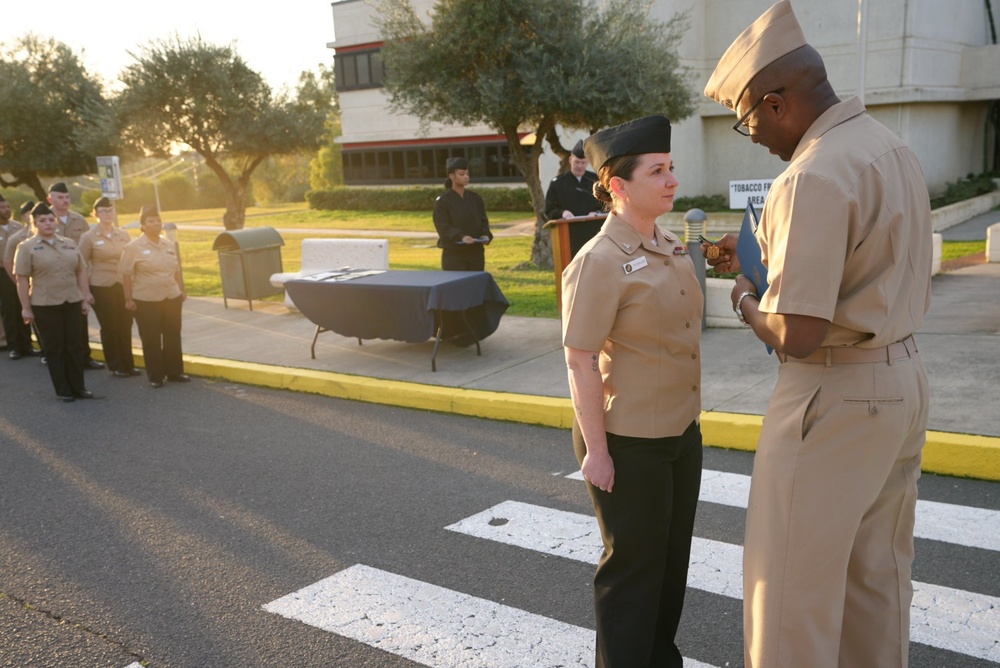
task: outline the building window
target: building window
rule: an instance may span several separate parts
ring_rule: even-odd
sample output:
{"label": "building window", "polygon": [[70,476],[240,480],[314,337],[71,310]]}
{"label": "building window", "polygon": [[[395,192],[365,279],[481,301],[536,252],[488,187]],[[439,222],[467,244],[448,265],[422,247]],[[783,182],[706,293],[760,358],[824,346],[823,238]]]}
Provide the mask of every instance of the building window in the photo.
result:
{"label": "building window", "polygon": [[365,51],[353,51],[334,55],[336,86],[337,91],[355,90],[382,87],[384,79],[384,70],[379,48]]}
{"label": "building window", "polygon": [[510,156],[509,147],[503,142],[453,145],[447,148],[439,146],[430,147],[424,146],[353,150],[345,147],[342,155],[345,185],[369,185],[442,183],[446,176],[448,158],[458,156],[468,159],[473,182],[522,182],[523,178]]}

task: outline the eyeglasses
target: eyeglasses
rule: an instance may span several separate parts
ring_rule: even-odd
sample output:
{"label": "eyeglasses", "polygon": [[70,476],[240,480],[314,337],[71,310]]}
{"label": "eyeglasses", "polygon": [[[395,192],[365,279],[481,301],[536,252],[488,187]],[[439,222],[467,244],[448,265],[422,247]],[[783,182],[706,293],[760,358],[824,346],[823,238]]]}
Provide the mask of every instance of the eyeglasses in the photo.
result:
{"label": "eyeglasses", "polygon": [[750,108],[736,123],[733,127],[735,131],[744,136],[748,137],[752,136],[746,123],[750,116],[759,105],[763,102],[767,95],[774,94],[779,94],[783,92],[785,88],[781,86],[781,88],[766,93],[754,104]]}

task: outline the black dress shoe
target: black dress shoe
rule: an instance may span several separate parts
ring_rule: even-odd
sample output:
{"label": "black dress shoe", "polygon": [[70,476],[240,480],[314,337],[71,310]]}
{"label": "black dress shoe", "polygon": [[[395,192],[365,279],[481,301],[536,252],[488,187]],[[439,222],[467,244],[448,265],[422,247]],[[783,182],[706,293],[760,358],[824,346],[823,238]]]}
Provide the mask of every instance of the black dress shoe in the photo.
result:
{"label": "black dress shoe", "polygon": [[88,370],[97,370],[106,368],[105,364],[96,360],[90,359],[85,362],[84,368]]}
{"label": "black dress shoe", "polygon": [[173,375],[167,376],[167,380],[171,382],[185,383],[190,382],[191,378],[186,374],[179,374],[177,375]]}
{"label": "black dress shoe", "polygon": [[94,399],[95,397],[91,391],[87,390],[82,391],[77,393],[74,393],[74,397],[78,399]]}
{"label": "black dress shoe", "polygon": [[47,357],[43,355],[40,358],[40,360],[41,364],[46,365],[47,365]]}
{"label": "black dress shoe", "polygon": [[31,348],[25,351],[21,351],[23,356],[30,356],[32,357],[37,356],[41,356],[44,354],[43,351]]}
{"label": "black dress shoe", "polygon": [[127,378],[132,377],[133,374],[128,371],[120,370],[112,371],[112,375],[117,378]]}
{"label": "black dress shoe", "polygon": [[154,389],[158,389],[163,387],[164,383],[161,381],[151,381],[150,383],[150,387]]}
{"label": "black dress shoe", "polygon": [[58,397],[62,402],[67,403],[73,402],[77,399],[73,396],[58,396]]}
{"label": "black dress shoe", "polygon": [[9,353],[9,358],[13,360],[17,360],[22,358],[24,356],[23,355],[20,351],[16,350],[11,350]]}
{"label": "black dress shoe", "polygon": [[129,370],[126,373],[130,376],[137,376],[142,375],[142,372],[134,368]]}

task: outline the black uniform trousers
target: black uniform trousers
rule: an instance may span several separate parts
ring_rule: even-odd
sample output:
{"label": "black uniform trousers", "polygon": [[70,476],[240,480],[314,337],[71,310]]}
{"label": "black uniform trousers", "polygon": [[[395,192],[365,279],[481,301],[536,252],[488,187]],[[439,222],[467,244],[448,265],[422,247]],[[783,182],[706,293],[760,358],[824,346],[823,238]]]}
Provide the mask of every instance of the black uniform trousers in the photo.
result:
{"label": "black uniform trousers", "polygon": [[449,271],[484,271],[485,263],[485,252],[484,245],[479,243],[472,244],[451,244],[442,249],[442,270]]}
{"label": "black uniform trousers", "polygon": [[32,351],[30,326],[24,322],[21,314],[22,310],[15,281],[10,277],[4,269],[0,268],[0,314],[9,349],[24,354],[28,354]]}
{"label": "black uniform trousers", "polygon": [[126,309],[123,288],[119,282],[109,286],[91,286],[91,292],[94,298],[93,307],[100,325],[100,337],[107,366],[110,371],[131,371],[135,368],[132,350],[132,328],[133,318],[131,312]]}
{"label": "black uniform trousers", "polygon": [[86,391],[84,380],[85,354],[81,344],[81,331],[82,324],[81,313],[82,301],[46,306],[32,305],[36,325],[47,360],[47,368],[57,396],[63,397],[78,396]]}
{"label": "black uniform trousers", "polygon": [[[695,514],[700,490],[702,459],[702,439],[699,425],[693,421],[681,436],[654,439],[627,437],[607,433],[608,443],[615,470],[613,492],[607,493],[587,483],[603,539],[604,551],[595,573],[596,668],[682,668],[682,656],[675,641],[685,595]],[[575,454],[580,464],[587,451],[578,426],[574,423],[573,436]]]}
{"label": "black uniform trousers", "polygon": [[152,382],[162,382],[167,376],[178,376],[183,374],[183,365],[181,339],[182,308],[183,298],[178,297],[159,301],[146,301],[134,300],[136,305],[135,318],[141,341],[147,378]]}

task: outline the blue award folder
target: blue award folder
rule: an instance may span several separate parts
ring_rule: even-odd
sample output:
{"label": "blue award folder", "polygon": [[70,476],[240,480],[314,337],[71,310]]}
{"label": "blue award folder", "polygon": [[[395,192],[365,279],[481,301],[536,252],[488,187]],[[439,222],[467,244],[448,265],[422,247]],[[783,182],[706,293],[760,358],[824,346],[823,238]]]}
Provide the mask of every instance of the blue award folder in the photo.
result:
{"label": "blue award folder", "polygon": [[[769,286],[766,267],[762,263],[761,250],[755,235],[760,221],[752,204],[748,202],[737,243],[737,254],[743,275],[750,279],[754,286],[758,296],[763,296]],[[765,343],[769,355],[774,349]]]}

